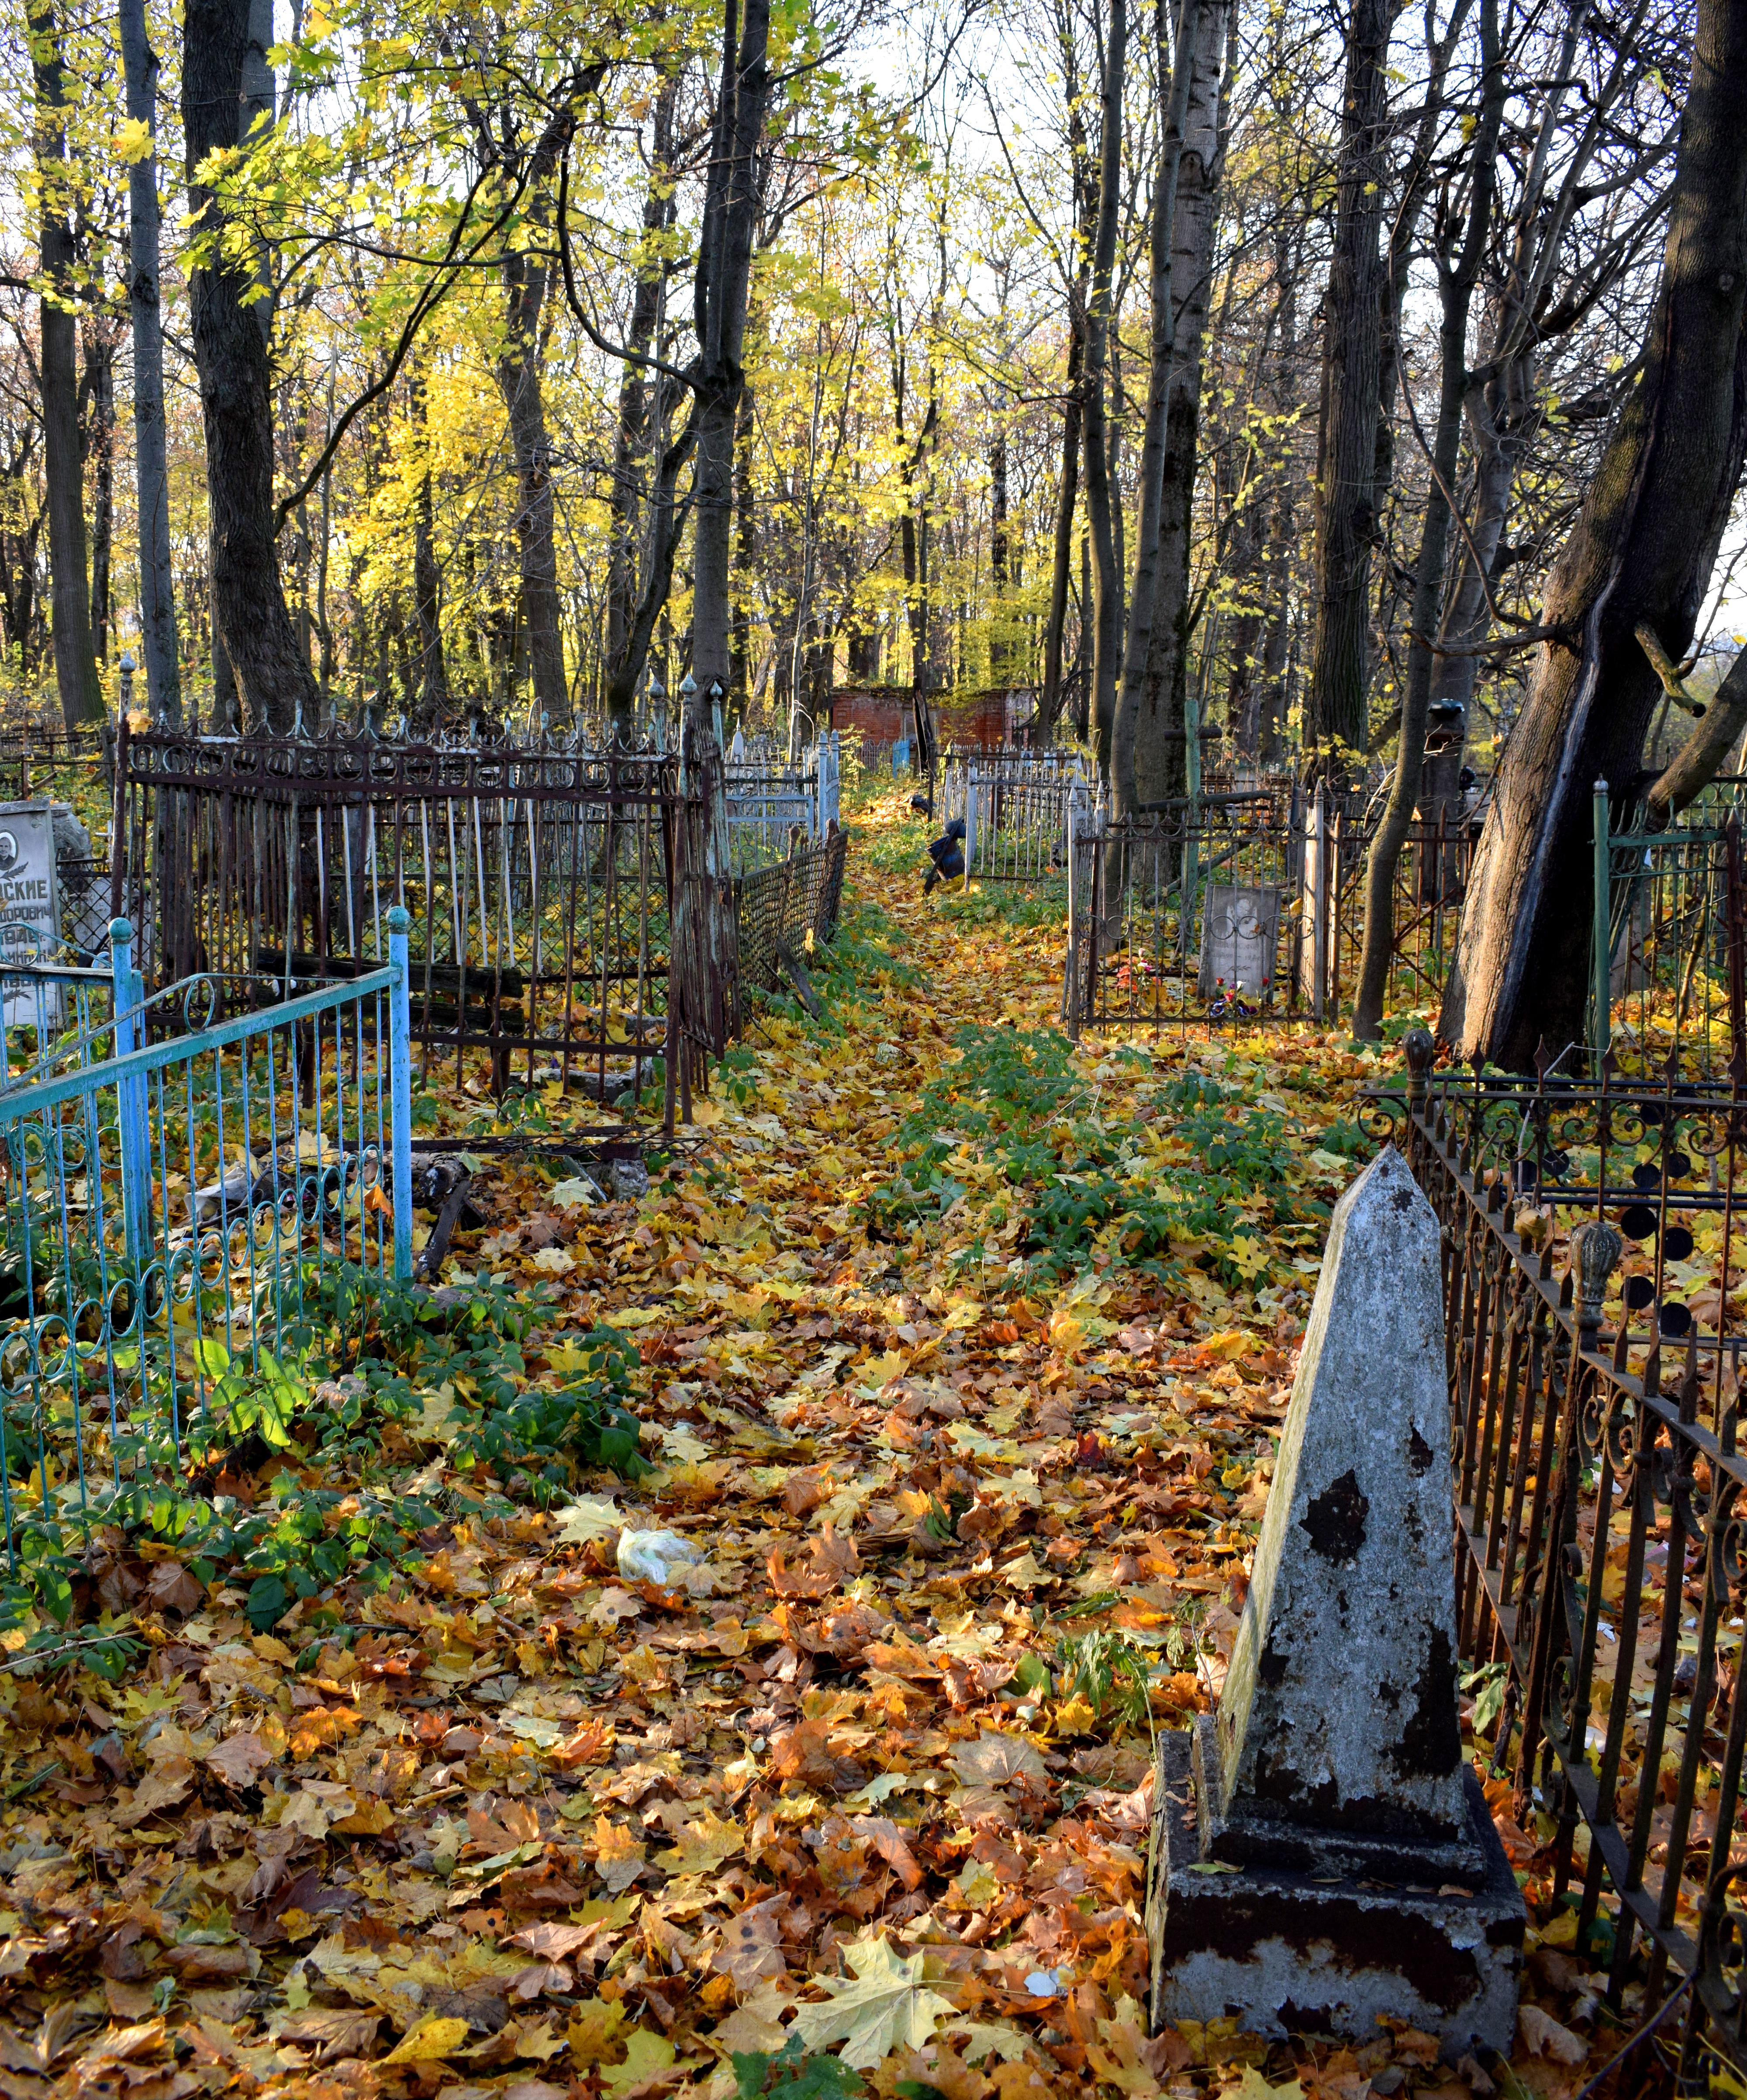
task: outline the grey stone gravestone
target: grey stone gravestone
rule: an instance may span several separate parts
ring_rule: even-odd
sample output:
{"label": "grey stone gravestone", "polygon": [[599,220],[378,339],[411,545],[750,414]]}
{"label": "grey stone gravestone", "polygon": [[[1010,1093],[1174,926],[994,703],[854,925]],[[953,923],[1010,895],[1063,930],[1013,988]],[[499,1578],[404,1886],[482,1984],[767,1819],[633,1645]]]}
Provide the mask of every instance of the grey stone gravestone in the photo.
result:
{"label": "grey stone gravestone", "polygon": [[1217,1713],[1160,1741],[1148,1898],[1155,2023],[1236,2017],[1245,2031],[1277,2036],[1292,2026],[1371,2039],[1382,2014],[1438,2035],[1452,2057],[1481,2042],[1508,2051],[1514,2028],[1525,1921],[1524,1904],[1459,1740],[1447,1387],[1437,1220],[1405,1163],[1389,1148],[1350,1186],[1336,1207],[1233,1655]]}

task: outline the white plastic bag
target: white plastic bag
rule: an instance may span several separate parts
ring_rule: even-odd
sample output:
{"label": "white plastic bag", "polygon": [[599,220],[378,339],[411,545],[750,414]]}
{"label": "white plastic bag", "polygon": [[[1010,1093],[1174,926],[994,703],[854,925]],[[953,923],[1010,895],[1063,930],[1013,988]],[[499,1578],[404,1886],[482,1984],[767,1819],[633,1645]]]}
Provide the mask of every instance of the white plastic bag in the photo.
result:
{"label": "white plastic bag", "polygon": [[706,1558],[702,1549],[690,1540],[671,1530],[627,1530],[620,1532],[617,1550],[617,1564],[621,1577],[633,1582],[652,1582],[664,1587],[671,1587],[686,1568],[701,1563]]}

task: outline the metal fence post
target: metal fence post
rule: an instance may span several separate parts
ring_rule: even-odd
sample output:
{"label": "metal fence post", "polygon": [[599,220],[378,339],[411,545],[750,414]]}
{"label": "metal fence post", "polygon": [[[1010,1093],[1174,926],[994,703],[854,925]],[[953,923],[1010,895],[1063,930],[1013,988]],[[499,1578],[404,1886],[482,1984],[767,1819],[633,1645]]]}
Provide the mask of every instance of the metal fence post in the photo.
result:
{"label": "metal fence post", "polygon": [[412,1276],[411,1213],[410,1018],[408,941],[411,916],[403,907],[395,906],[387,915],[390,964],[395,973],[389,996],[390,1091],[392,1123],[392,1192],[394,1277],[397,1283],[409,1283]]}
{"label": "metal fence post", "polygon": [[[134,1075],[121,1080],[117,1088],[118,1133],[121,1149],[124,1227],[128,1259],[137,1264],[147,1258],[151,1238],[151,1147],[145,1079]],[[112,993],[115,1055],[119,1058],[144,1045],[143,979],[132,964],[133,929],[128,919],[118,917],[111,921]]]}
{"label": "metal fence post", "polygon": [[1597,1061],[1605,1057],[1611,1041],[1611,854],[1609,829],[1608,783],[1600,779],[1593,785],[1594,898],[1593,902],[1593,972],[1591,1044]]}

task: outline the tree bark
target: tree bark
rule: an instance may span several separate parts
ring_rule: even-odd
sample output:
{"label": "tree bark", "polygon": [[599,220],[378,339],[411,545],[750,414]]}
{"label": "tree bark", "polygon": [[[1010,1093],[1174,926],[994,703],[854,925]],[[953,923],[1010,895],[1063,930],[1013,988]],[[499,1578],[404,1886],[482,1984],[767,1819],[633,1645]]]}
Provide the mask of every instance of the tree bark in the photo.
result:
{"label": "tree bark", "polygon": [[1353,1033],[1362,1040],[1380,1037],[1393,944],[1393,888],[1397,865],[1419,801],[1434,666],[1433,634],[1443,597],[1453,490],[1460,451],[1464,399],[1468,390],[1468,333],[1472,295],[1490,237],[1496,184],[1495,158],[1503,112],[1505,80],[1499,53],[1497,0],[1481,0],[1482,100],[1471,145],[1469,208],[1457,248],[1454,235],[1438,243],[1441,315],[1440,395],[1413,599],[1408,656],[1394,777],[1367,863],[1366,923]]}
{"label": "tree bark", "polygon": [[516,524],[519,549],[522,615],[529,669],[537,707],[555,722],[569,712],[556,557],[555,510],[550,439],[544,412],[543,319],[549,273],[545,261],[531,253],[517,252],[507,258],[504,266],[507,346],[497,364],[498,384],[505,404],[517,471],[517,505]]}
{"label": "tree bark", "polygon": [[741,355],[760,185],[759,156],[768,90],[769,0],[746,0],[744,19],[736,36],[737,0],[727,0],[717,115],[702,223],[697,273],[696,323],[699,347],[693,376],[697,427],[692,668],[701,708],[706,708],[711,684],[728,686],[734,434],[744,377]]}
{"label": "tree bark", "polygon": [[667,269],[655,244],[674,216],[670,167],[677,79],[664,77],[654,105],[649,177],[643,210],[644,245],[637,272],[625,344],[634,355],[624,361],[620,381],[610,488],[605,647],[608,706],[611,732],[621,742],[631,741],[636,686],[646,660],[648,629],[643,629],[644,646],[631,660],[639,589],[640,479],[652,440],[649,384],[639,359],[648,355],[654,342]]}
{"label": "tree bark", "polygon": [[301,704],[306,721],[315,719],[319,693],[287,611],[277,547],[270,368],[263,329],[255,311],[257,271],[220,252],[222,205],[198,172],[209,153],[237,146],[244,112],[244,59],[249,37],[250,0],[186,0],[182,101],[191,216],[203,251],[190,276],[190,307],[206,448],[216,638],[231,673],[251,724],[288,734]]}
{"label": "tree bark", "polygon": [[1124,709],[1128,712],[1128,805],[1158,801],[1183,792],[1185,706],[1191,622],[1190,558],[1205,329],[1218,219],[1218,193],[1224,156],[1235,22],[1230,0],[1185,0],[1187,35],[1180,35],[1177,68],[1185,88],[1173,123],[1179,158],[1168,280],[1171,335],[1160,459],[1154,577],[1147,585],[1144,640],[1137,633],[1144,587],[1138,558],[1124,668]]}
{"label": "tree bark", "polygon": [[435,729],[451,704],[441,629],[442,573],[435,550],[433,479],[429,456],[425,379],[420,373],[412,381],[412,404],[421,452],[425,455],[419,484],[414,522],[413,607],[417,645],[415,687],[417,707],[422,712],[427,729]]}
{"label": "tree bark", "polygon": [[1562,638],[1541,645],[1522,712],[1497,777],[1490,812],[1476,854],[1439,1032],[1464,1055],[1525,1070],[1543,1034],[1556,1054],[1582,1035],[1595,899],[1590,867],[1591,786],[1605,779],[1624,801],[1638,796],[1644,739],[1661,687],[1634,630],[1644,622],[1676,660],[1689,643],[1747,447],[1747,343],[1741,324],[1747,286],[1747,8],[1738,0],[1701,0],[1662,276],[1635,384],[1547,587],[1543,620]]}
{"label": "tree bark", "polygon": [[1307,753],[1317,767],[1337,778],[1344,775],[1347,752],[1362,750],[1366,742],[1370,564],[1376,534],[1375,481],[1384,280],[1380,240],[1387,155],[1387,60],[1395,0],[1353,0],[1347,41],[1334,245],[1325,302],[1322,418],[1319,433],[1314,577],[1315,613],[1305,735]]}
{"label": "tree bark", "polygon": [[160,210],[154,137],[158,61],[147,38],[144,0],[120,0],[120,24],[129,118],[145,126],[155,149],[132,162],[129,170],[129,292],[134,356],[134,411],[142,653],[152,721],[180,726],[183,712],[169,514],[169,479],[164,401],[163,342],[160,298]]}
{"label": "tree bark", "polygon": [[1093,583],[1092,725],[1099,771],[1107,779],[1111,772],[1116,688],[1124,627],[1123,580],[1117,565],[1109,465],[1107,384],[1111,287],[1119,214],[1124,85],[1127,37],[1127,0],[1110,0],[1101,84],[1098,206],[1092,254],[1083,394],[1085,500]]}
{"label": "tree bark", "polygon": [[114,346],[104,322],[93,318],[82,330],[84,373],[80,390],[85,404],[86,442],[83,448],[88,474],[91,518],[90,543],[90,593],[93,652],[99,667],[108,657],[112,615],[112,577],[114,514]]}
{"label": "tree bark", "polygon": [[62,716],[69,732],[103,719],[105,712],[93,642],[84,505],[83,468],[78,422],[77,240],[73,224],[65,123],[67,86],[52,0],[32,0],[27,15],[36,96],[35,154],[40,192],[39,243],[42,276],[40,318],[40,379],[44,435],[44,467],[50,546],[53,651]]}
{"label": "tree bark", "polygon": [[1007,674],[1006,601],[1010,580],[1010,546],[1008,502],[1008,448],[1004,397],[997,397],[995,409],[997,421],[989,454],[991,491],[990,554],[992,611],[988,649],[988,671],[991,684],[1001,685]]}

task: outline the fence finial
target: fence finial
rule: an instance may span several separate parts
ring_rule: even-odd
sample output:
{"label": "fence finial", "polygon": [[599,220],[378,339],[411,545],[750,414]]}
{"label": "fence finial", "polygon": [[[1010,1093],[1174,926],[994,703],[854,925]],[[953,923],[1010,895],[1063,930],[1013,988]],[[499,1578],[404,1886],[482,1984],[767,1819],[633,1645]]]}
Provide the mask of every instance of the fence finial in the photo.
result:
{"label": "fence finial", "polygon": [[1592,1334],[1600,1326],[1608,1280],[1624,1250],[1624,1237],[1607,1219],[1593,1218],[1576,1227],[1570,1235],[1573,1274],[1576,1280],[1578,1326],[1581,1331]]}
{"label": "fence finial", "polygon": [[1403,1040],[1403,1051],[1408,1070],[1407,1098],[1410,1110],[1423,1105],[1427,1097],[1429,1078],[1436,1053],[1436,1043],[1429,1030],[1418,1026],[1408,1032]]}

